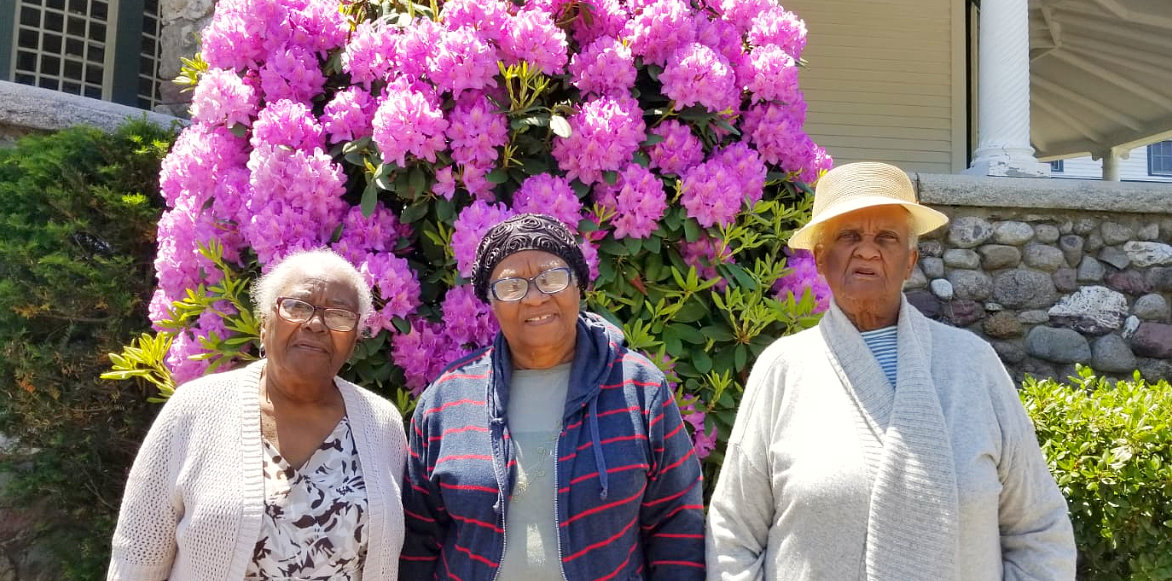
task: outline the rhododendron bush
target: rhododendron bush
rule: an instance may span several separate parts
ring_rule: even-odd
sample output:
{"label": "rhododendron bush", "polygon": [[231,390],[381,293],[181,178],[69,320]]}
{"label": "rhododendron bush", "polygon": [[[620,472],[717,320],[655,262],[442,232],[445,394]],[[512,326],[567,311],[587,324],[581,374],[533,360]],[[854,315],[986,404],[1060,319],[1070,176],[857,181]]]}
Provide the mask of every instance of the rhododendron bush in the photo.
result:
{"label": "rhododendron bush", "polygon": [[[376,291],[376,310],[366,325],[369,335],[343,373],[381,392],[404,408],[448,362],[490,342],[497,330],[489,308],[475,299],[469,281],[476,245],[489,227],[514,213],[539,211],[555,216],[577,231],[594,280],[585,305],[623,327],[629,343],[660,364],[674,384],[700,454],[716,466],[752,359],[775,337],[812,324],[827,298],[808,255],[789,256],[783,243],[809,211],[809,186],[832,161],[802,130],[806,109],[797,81],[806,34],[804,22],[771,0],[454,0],[425,4],[324,0],[221,0],[202,37],[201,55],[185,63],[184,76],[193,86],[191,122],[163,163],[160,186],[169,208],[159,224],[158,287],[150,311],[161,335],[141,341],[164,360],[151,372],[177,384],[221,364],[256,358],[255,322],[249,315],[244,283],[292,251],[326,246],[354,262]],[[126,377],[149,364],[142,348],[117,361]]]}

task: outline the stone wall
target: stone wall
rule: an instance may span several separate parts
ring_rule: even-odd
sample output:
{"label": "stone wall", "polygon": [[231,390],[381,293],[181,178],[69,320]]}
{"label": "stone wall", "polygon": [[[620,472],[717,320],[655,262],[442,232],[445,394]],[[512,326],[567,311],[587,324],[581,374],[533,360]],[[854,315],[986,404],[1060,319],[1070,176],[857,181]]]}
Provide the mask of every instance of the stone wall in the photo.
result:
{"label": "stone wall", "polygon": [[1138,369],[1148,381],[1172,376],[1172,185],[1033,179],[991,178],[924,174],[913,175],[922,201],[950,216],[950,225],[921,239],[919,264],[905,288],[909,300],[929,316],[976,333],[989,341],[1017,380],[1027,373],[1037,376],[1065,377],[1074,373],[1074,363],[1086,363],[1106,375],[1123,377]]}
{"label": "stone wall", "polygon": [[182,65],[181,58],[191,58],[199,50],[198,35],[210,20],[215,6],[214,0],[162,0],[159,7],[159,16],[161,24],[159,66],[159,76],[163,81],[160,87],[162,105],[156,106],[156,111],[182,117],[187,117],[187,109],[191,96],[191,92],[182,92],[182,87],[169,81],[179,76]]}
{"label": "stone wall", "polygon": [[90,125],[111,132],[129,118],[144,118],[161,126],[169,126],[180,119],[174,117],[113,103],[27,85],[4,81],[0,81],[0,146],[8,146],[24,135],[55,131],[76,125]]}

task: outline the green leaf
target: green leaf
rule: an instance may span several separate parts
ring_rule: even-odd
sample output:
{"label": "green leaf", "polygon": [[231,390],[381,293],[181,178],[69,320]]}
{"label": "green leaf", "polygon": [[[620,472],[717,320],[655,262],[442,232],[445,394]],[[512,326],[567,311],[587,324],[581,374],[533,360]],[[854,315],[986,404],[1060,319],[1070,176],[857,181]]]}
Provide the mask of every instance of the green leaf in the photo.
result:
{"label": "green leaf", "polygon": [[401,214],[400,218],[403,223],[414,223],[426,216],[429,210],[429,205],[426,200],[422,200],[405,208]]}
{"label": "green leaf", "polygon": [[367,185],[363,192],[360,205],[363,216],[368,218],[372,216],[375,209],[378,196],[378,191],[373,181],[367,183]]}
{"label": "green leaf", "polygon": [[709,309],[696,298],[690,298],[684,305],[675,315],[674,320],[681,323],[690,323],[698,321],[708,315]]}
{"label": "green leaf", "polygon": [[632,156],[632,162],[646,168],[650,166],[650,160],[646,153],[636,150]]}
{"label": "green leaf", "polygon": [[639,145],[642,147],[649,147],[664,141],[664,137],[661,135],[653,133],[647,133],[644,141]]}
{"label": "green leaf", "polygon": [[505,183],[508,179],[508,172],[503,168],[497,168],[487,174],[484,178],[489,182],[495,184],[500,184]]}
{"label": "green leaf", "polygon": [[608,184],[613,186],[617,183],[618,175],[616,171],[611,170],[602,172],[602,175],[604,179]]}
{"label": "green leaf", "polygon": [[425,173],[419,166],[414,166],[410,171],[409,176],[411,194],[413,198],[423,195],[425,192],[427,181]]}
{"label": "green leaf", "polygon": [[606,238],[599,246],[600,251],[616,256],[625,256],[629,255],[628,247],[611,238]]}
{"label": "green leaf", "polygon": [[439,196],[435,201],[437,218],[442,222],[450,224],[454,222],[457,216],[454,204],[449,200]]}
{"label": "green leaf", "polygon": [[706,374],[711,371],[713,362],[710,356],[703,350],[698,350],[691,351],[691,362],[697,372],[702,374]]}
{"label": "green leaf", "polygon": [[686,218],[683,221],[686,242],[695,242],[700,239],[700,236],[703,231],[700,225],[694,220],[694,219]]}
{"label": "green leaf", "polygon": [[624,238],[624,243],[628,250],[630,255],[636,255],[642,250],[643,246],[641,239],[632,237]]}

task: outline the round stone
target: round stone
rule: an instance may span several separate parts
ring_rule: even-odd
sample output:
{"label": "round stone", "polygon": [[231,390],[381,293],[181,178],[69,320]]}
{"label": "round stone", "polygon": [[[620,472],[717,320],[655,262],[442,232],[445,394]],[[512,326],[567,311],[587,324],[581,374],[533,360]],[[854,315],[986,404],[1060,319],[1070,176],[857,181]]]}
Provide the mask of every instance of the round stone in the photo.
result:
{"label": "round stone", "polygon": [[[1052,279],[1048,273],[1032,270],[1019,268],[1000,272],[994,277],[993,288],[993,296],[996,301],[1011,309],[1028,309],[1047,308],[1053,304],[1056,298],[1056,289]],[[952,281],[956,287],[956,280]]]}
{"label": "round stone", "polygon": [[1123,338],[1115,334],[1108,334],[1095,340],[1092,345],[1092,368],[1097,371],[1121,373],[1132,371],[1136,369],[1137,361],[1135,356]]}
{"label": "round stone", "polygon": [[1023,331],[1023,327],[1016,317],[1010,313],[1005,311],[996,313],[982,321],[982,329],[987,336],[994,338],[1001,339],[1020,336]]}
{"label": "round stone", "polygon": [[1043,324],[1047,323],[1049,320],[1049,316],[1046,310],[1026,310],[1020,312],[1018,315],[1019,322],[1030,325]]}
{"label": "round stone", "polygon": [[1079,282],[1099,282],[1103,280],[1105,273],[1105,268],[1099,261],[1094,258],[1089,256],[1085,256],[1079,265],[1076,277]]}
{"label": "round stone", "polygon": [[1076,270],[1069,268],[1060,268],[1051,275],[1056,288],[1060,292],[1074,292],[1078,290],[1079,286],[1076,276]]}
{"label": "round stone", "polygon": [[1015,221],[1004,221],[996,224],[993,229],[993,241],[999,244],[1020,245],[1031,240],[1034,236],[1034,229],[1027,223]]}
{"label": "round stone", "polygon": [[929,292],[925,290],[914,290],[906,293],[906,297],[909,303],[920,311],[926,317],[932,319],[939,319],[941,311],[941,303]]}
{"label": "round stone", "polygon": [[1069,234],[1073,233],[1073,222],[1070,220],[1065,220],[1059,224],[1058,227],[1061,234]]}
{"label": "round stone", "polygon": [[997,354],[1004,363],[1009,364],[1016,364],[1021,362],[1027,355],[1026,351],[1019,341],[991,341],[990,343]]}
{"label": "round stone", "polygon": [[922,257],[938,257],[942,256],[943,250],[943,243],[938,240],[922,240],[919,244],[919,252]]}
{"label": "round stone", "polygon": [[1119,245],[1132,239],[1134,235],[1134,231],[1128,226],[1114,222],[1103,222],[1100,228],[1100,232],[1105,245]]}
{"label": "round stone", "polygon": [[1025,341],[1026,350],[1031,355],[1050,362],[1063,363],[1085,362],[1090,360],[1091,352],[1087,339],[1073,329],[1036,326],[1028,334]]}
{"label": "round stone", "polygon": [[1097,219],[1086,217],[1076,219],[1073,225],[1073,232],[1080,235],[1086,235],[1097,229],[1099,222]]}
{"label": "round stone", "polygon": [[1167,360],[1140,358],[1138,365],[1141,374],[1147,382],[1155,383],[1172,377],[1172,360]]}
{"label": "round stone", "polygon": [[1172,359],[1172,324],[1159,323],[1148,321],[1140,324],[1138,329],[1131,338],[1131,346],[1135,354],[1146,357],[1165,359]]}
{"label": "round stone", "polygon": [[1132,307],[1132,314],[1143,320],[1162,321],[1169,319],[1172,315],[1172,311],[1167,300],[1162,295],[1153,293],[1142,296],[1136,300]]}
{"label": "round stone", "polygon": [[1122,334],[1123,338],[1130,339],[1138,329],[1141,321],[1136,316],[1132,315],[1126,319],[1123,327]]}
{"label": "round stone", "polygon": [[1048,243],[1053,243],[1059,240],[1061,233],[1058,227],[1050,224],[1038,224],[1034,226],[1035,237],[1039,242]]}
{"label": "round stone", "polygon": [[977,252],[969,249],[949,249],[944,252],[943,259],[945,265],[951,268],[972,269],[978,268],[980,264],[980,257]]}
{"label": "round stone", "polygon": [[985,270],[996,270],[1015,267],[1021,262],[1021,251],[1015,246],[1000,244],[988,244],[980,247],[978,251],[981,257],[981,264]]}
{"label": "round stone", "polygon": [[993,282],[989,275],[981,271],[961,269],[951,270],[947,277],[953,288],[955,297],[960,299],[978,301],[984,301],[990,297],[993,287]]}
{"label": "round stone", "polygon": [[1141,268],[1153,266],[1160,266],[1172,264],[1172,245],[1155,242],[1141,242],[1131,241],[1123,245],[1123,250],[1132,263]]}
{"label": "round stone", "polygon": [[1048,272],[1053,272],[1065,264],[1065,258],[1062,252],[1053,246],[1037,243],[1026,244],[1023,254],[1023,260],[1025,264],[1031,267]]}
{"label": "round stone", "polygon": [[1086,334],[1101,335],[1120,328],[1128,314],[1128,306],[1127,299],[1123,294],[1102,286],[1088,286],[1059,300],[1048,312],[1050,321]]}
{"label": "round stone", "polygon": [[1119,248],[1110,246],[1102,248],[1098,255],[1099,260],[1120,270],[1125,269],[1130,264],[1131,260],[1128,254]]}
{"label": "round stone", "polygon": [[1064,235],[1058,241],[1058,247],[1063,253],[1066,259],[1067,264],[1072,265],[1076,265],[1080,263],[1083,257],[1083,250],[1085,241],[1082,237],[1075,235]]}
{"label": "round stone", "polygon": [[936,257],[922,257],[919,262],[921,268],[925,275],[930,279],[942,278],[945,274],[945,266],[942,258]]}
{"label": "round stone", "polygon": [[930,289],[935,296],[942,300],[947,301],[952,299],[954,295],[954,290],[952,284],[948,280],[942,279],[936,279],[931,281],[929,285]]}
{"label": "round stone", "polygon": [[1126,294],[1136,296],[1142,295],[1151,291],[1151,286],[1146,279],[1143,273],[1135,270],[1128,269],[1128,270],[1110,273],[1105,276],[1105,281],[1108,287]]}
{"label": "round stone", "polygon": [[1165,292],[1172,292],[1172,267],[1153,267],[1148,270],[1146,277],[1151,288],[1156,291]]}
{"label": "round stone", "polygon": [[992,236],[993,232],[992,226],[985,219],[973,216],[965,216],[953,220],[949,228],[948,240],[951,245],[960,248],[971,248],[982,244]]}
{"label": "round stone", "polygon": [[1084,246],[1084,250],[1091,253],[1096,252],[1103,247],[1103,241],[1097,232],[1093,232],[1086,236],[1086,241]]}
{"label": "round stone", "polygon": [[986,315],[981,303],[970,300],[953,300],[945,305],[943,310],[949,322],[958,327],[965,327],[978,321]]}
{"label": "round stone", "polygon": [[1158,223],[1151,223],[1140,228],[1136,233],[1136,239],[1143,241],[1155,241],[1159,239],[1159,227]]}

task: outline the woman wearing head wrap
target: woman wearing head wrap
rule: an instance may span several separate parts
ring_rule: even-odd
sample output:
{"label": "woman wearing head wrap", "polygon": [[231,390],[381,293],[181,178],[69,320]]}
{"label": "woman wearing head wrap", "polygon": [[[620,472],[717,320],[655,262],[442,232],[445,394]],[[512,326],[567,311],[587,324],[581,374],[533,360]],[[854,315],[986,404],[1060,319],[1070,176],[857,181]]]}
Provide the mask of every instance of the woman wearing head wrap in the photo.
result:
{"label": "woman wearing head wrap", "polygon": [[645,358],[624,348],[620,331],[596,315],[578,311],[589,270],[571,232],[557,220],[540,214],[521,214],[492,227],[479,245],[472,279],[477,295],[491,305],[501,329],[493,345],[452,364],[421,396],[409,429],[409,454],[404,503],[408,533],[400,568],[401,580],[460,579],[464,581],[517,580],[529,581],[657,580],[686,581],[704,579],[703,518],[700,467],[663,374]]}

